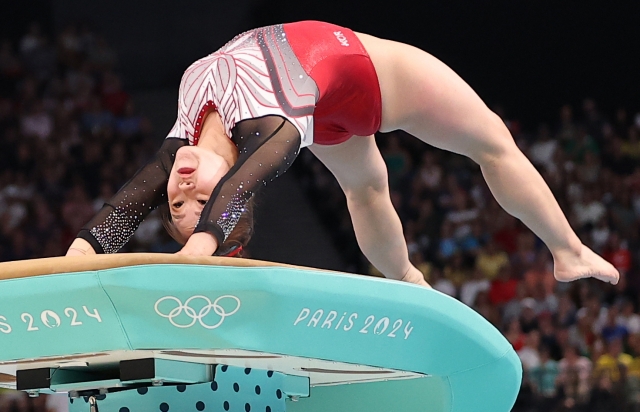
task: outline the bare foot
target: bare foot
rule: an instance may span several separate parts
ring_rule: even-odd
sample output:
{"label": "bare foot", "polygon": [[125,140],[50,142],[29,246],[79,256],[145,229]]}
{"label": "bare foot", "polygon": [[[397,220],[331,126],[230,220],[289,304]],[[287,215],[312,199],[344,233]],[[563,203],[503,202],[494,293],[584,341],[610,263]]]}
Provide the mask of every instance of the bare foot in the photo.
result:
{"label": "bare foot", "polygon": [[618,284],[620,273],[608,262],[587,247],[582,244],[580,256],[569,250],[560,251],[553,254],[554,260],[554,275],[557,280],[563,282],[567,282],[579,279],[591,277],[614,284]]}
{"label": "bare foot", "polygon": [[430,288],[432,288],[425,280],[423,274],[416,268],[412,266],[412,267],[405,275],[401,280],[407,282],[412,283]]}

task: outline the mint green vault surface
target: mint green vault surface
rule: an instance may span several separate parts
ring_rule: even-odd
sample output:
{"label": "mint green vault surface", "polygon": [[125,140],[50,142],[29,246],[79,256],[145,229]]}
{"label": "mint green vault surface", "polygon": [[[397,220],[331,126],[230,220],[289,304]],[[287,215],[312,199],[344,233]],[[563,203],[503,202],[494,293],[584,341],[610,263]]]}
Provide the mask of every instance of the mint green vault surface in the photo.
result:
{"label": "mint green vault surface", "polygon": [[[522,372],[520,361],[507,340],[481,316],[455,299],[432,290],[400,282],[309,269],[277,267],[239,267],[156,264],[0,281],[0,377],[0,385],[16,388],[14,376],[18,376],[18,389],[78,393],[88,390],[120,388],[135,392],[142,386],[160,390],[169,385],[192,385],[193,389],[212,385],[221,365],[229,365],[233,370],[276,371],[288,412],[367,412],[416,411],[433,412],[510,411],[520,387]],[[113,374],[121,360],[156,359],[153,378]],[[21,370],[50,370],[45,386],[21,386]]]}

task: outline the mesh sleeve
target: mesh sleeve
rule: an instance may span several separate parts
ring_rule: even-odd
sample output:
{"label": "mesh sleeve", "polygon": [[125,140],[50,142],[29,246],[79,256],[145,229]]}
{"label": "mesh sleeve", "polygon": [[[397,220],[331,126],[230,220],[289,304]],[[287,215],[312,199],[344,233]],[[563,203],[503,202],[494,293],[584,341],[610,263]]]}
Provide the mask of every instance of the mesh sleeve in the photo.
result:
{"label": "mesh sleeve", "polygon": [[101,209],[81,230],[77,236],[88,241],[97,253],[114,253],[120,250],[135,232],[141,222],[149,213],[163,202],[167,201],[166,191],[168,178],[178,149],[188,144],[187,139],[167,138],[154,158],[139,170]]}
{"label": "mesh sleeve", "polygon": [[203,210],[199,221],[194,232],[207,232],[216,237],[219,246],[223,243],[232,231],[245,211],[246,204],[261,187],[265,186],[287,170],[299,152],[301,144],[301,137],[295,126],[281,117],[274,115],[240,121],[232,130],[232,139],[238,148],[239,154],[238,158],[232,169],[223,177],[214,190]]}

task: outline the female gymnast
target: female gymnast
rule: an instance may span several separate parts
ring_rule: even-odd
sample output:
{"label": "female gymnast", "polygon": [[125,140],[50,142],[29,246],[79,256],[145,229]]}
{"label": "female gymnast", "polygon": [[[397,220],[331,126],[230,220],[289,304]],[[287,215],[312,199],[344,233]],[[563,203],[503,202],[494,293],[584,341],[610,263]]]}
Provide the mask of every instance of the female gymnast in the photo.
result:
{"label": "female gymnast", "polygon": [[580,242],[543,179],[515,144],[506,126],[456,73],[428,53],[411,46],[363,34],[323,22],[305,21],[256,29],[237,36],[218,51],[193,63],[184,73],[179,90],[178,119],[155,158],[141,169],[81,231],[66,255],[116,252],[125,244],[143,218],[154,208],[164,204],[171,234],[184,244],[181,255],[211,255],[218,250],[230,255],[249,239],[250,225],[243,233],[238,222],[249,215],[249,201],[257,190],[285,172],[303,147],[308,147],[333,173],[345,193],[357,240],[364,254],[386,277],[426,285],[421,273],[410,263],[400,220],[390,201],[386,167],[372,134],[401,129],[434,146],[464,155],[478,163],[493,195],[505,210],[525,223],[548,247],[553,254],[556,278],[563,282],[591,276],[615,284],[620,277],[615,268]]}

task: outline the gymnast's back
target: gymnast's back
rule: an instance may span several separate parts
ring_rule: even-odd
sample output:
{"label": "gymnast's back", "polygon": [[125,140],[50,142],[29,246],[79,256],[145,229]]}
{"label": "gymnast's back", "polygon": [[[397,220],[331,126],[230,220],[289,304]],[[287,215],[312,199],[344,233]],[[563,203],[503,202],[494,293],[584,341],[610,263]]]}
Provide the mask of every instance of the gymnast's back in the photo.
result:
{"label": "gymnast's back", "polygon": [[[375,103],[370,107],[365,104],[338,105],[344,96],[321,81],[321,90],[308,72],[322,80],[344,74],[344,60],[362,62],[368,56],[351,31],[327,23],[303,22],[255,29],[237,36],[219,50],[198,60],[188,67],[182,78],[179,91],[177,120],[154,159],[137,172],[79,233],[78,237],[86,240],[97,253],[114,253],[124,246],[142,221],[153,209],[167,203],[167,183],[177,151],[185,145],[198,145],[206,116],[210,111],[217,111],[224,131],[237,148],[238,160],[216,186],[203,209],[194,231],[211,233],[219,246],[228,239],[247,210],[247,204],[257,191],[286,171],[302,148],[314,143],[314,129],[319,130],[318,143],[333,144],[360,132],[374,133],[379,125],[379,111]],[[376,72],[368,72],[360,65],[353,65],[350,91],[359,90],[367,94]],[[287,38],[285,29],[289,25],[294,31],[299,55],[302,43],[316,45],[317,53],[306,50],[301,63]],[[331,67],[319,65],[324,59],[334,62]],[[349,123],[343,122],[341,118],[365,120]],[[333,45],[328,55],[329,47],[321,47],[330,41]],[[334,35],[343,32],[348,38]],[[319,35],[311,29],[322,29]],[[354,100],[366,103],[367,98]],[[365,105],[367,111],[360,113]],[[352,48],[344,48],[345,43]]]}
{"label": "gymnast's back", "polygon": [[213,234],[220,246],[228,238],[242,216],[251,197],[262,187],[286,171],[302,147],[312,142],[313,109],[315,101],[314,82],[300,82],[300,89],[309,92],[288,95],[292,88],[283,89],[277,74],[288,70],[292,73],[305,73],[299,65],[293,66],[295,56],[282,51],[286,42],[276,45],[283,32],[280,26],[271,26],[241,34],[214,53],[195,62],[185,71],[180,86],[177,120],[156,155],[125,184],[79,232],[78,237],[87,240],[97,253],[114,253],[121,249],[147,215],[157,207],[167,203],[167,184],[177,151],[185,145],[198,145],[205,115],[212,110],[218,111],[226,133],[238,149],[238,158],[231,170],[220,180],[203,210],[195,232],[204,231]]}

